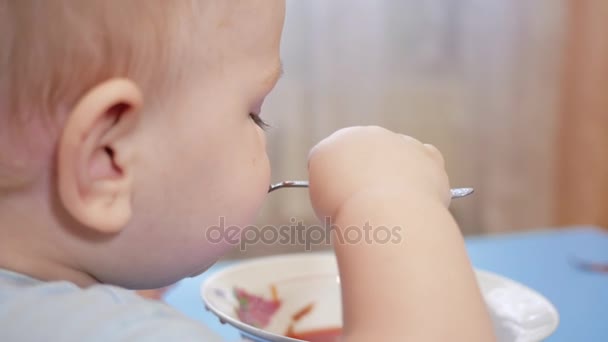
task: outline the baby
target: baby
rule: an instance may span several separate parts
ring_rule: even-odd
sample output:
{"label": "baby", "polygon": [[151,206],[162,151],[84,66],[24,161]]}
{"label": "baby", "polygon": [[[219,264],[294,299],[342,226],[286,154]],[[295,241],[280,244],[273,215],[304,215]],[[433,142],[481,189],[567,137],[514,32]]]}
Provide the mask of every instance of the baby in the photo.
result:
{"label": "baby", "polygon": [[[260,115],[262,103],[281,75],[279,49],[285,9],[284,0],[0,0],[0,293],[0,341],[211,341],[214,337],[205,327],[184,317],[162,303],[141,298],[127,289],[159,288],[204,271],[233,245],[206,242],[205,230],[224,216],[227,225],[244,227],[254,220],[266,195],[271,176]],[[343,289],[345,341],[491,341],[494,334],[458,229],[449,213],[449,186],[440,153],[433,147],[375,126],[343,129],[314,147],[309,158],[311,202],[319,218],[331,217],[337,226],[404,226],[404,238],[400,244],[336,244]]]}

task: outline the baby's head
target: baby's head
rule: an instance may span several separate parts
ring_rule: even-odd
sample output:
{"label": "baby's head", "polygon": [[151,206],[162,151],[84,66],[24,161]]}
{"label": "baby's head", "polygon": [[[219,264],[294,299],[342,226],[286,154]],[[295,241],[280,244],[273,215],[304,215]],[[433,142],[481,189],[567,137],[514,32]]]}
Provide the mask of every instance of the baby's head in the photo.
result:
{"label": "baby's head", "polygon": [[283,0],[230,1],[218,0],[110,0],[0,0],[0,218],[0,266],[45,279],[68,279],[83,285],[96,281],[136,288],[161,287],[189,275],[201,272],[229,247],[228,243],[213,244],[206,241],[206,230],[224,217],[226,225],[244,226],[253,220],[267,191],[270,176],[264,134],[256,122],[263,100],[277,82],[280,71],[279,45],[284,15]]}

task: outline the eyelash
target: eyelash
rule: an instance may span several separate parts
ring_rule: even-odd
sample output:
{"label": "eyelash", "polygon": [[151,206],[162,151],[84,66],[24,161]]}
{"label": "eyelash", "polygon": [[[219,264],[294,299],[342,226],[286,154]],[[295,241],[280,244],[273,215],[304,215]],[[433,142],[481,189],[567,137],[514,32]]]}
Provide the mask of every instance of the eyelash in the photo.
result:
{"label": "eyelash", "polygon": [[250,113],[249,115],[251,119],[252,119],[254,123],[264,130],[266,130],[271,127],[270,126],[270,125],[265,122],[260,116],[259,114],[254,113]]}

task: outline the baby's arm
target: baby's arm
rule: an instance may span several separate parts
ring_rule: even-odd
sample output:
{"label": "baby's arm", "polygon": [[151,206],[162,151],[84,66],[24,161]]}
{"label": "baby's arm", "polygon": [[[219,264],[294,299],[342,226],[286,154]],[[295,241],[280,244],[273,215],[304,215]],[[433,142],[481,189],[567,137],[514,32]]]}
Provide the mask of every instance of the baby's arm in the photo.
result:
{"label": "baby's arm", "polygon": [[364,224],[369,223],[372,232],[380,227],[397,228],[390,241],[382,244],[378,242],[340,243],[340,239],[334,236],[334,243],[341,277],[345,341],[449,341],[486,342],[494,340],[492,325],[465,250],[464,242],[457,226],[447,209],[450,197],[448,180],[444,170],[441,154],[432,146],[424,145],[414,139],[376,127],[358,127],[339,131],[315,147],[311,153],[309,163],[311,200],[319,218],[331,217],[339,235],[348,227],[357,226],[364,235]]}

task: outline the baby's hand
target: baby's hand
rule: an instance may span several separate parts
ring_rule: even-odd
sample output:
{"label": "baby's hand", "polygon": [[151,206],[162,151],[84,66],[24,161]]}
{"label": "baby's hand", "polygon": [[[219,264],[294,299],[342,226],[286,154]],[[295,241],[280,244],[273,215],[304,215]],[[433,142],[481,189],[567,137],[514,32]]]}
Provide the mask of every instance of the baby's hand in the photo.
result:
{"label": "baby's hand", "polygon": [[[336,230],[348,236],[348,227],[368,228],[393,227],[399,239],[382,242],[360,238],[350,243],[339,243],[340,239],[335,239],[334,248],[338,264],[341,285],[344,341],[355,342],[377,339],[384,341],[467,341],[483,342],[494,341],[492,325],[472,268],[458,227],[447,209],[451,198],[442,155],[432,146],[423,144],[412,138],[377,127],[354,127],[338,131],[312,149],[309,159],[310,197],[318,218],[331,217]],[[442,329],[428,329],[438,325]]]}
{"label": "baby's hand", "polygon": [[425,145],[413,138],[392,132],[380,127],[371,126],[367,127],[353,127],[341,129],[322,141],[311,150],[309,157],[309,173],[311,202],[319,218],[335,216],[349,200],[355,196],[396,195],[423,197],[441,202],[447,207],[450,201],[449,181],[445,172],[443,157],[437,149],[430,145]]}

